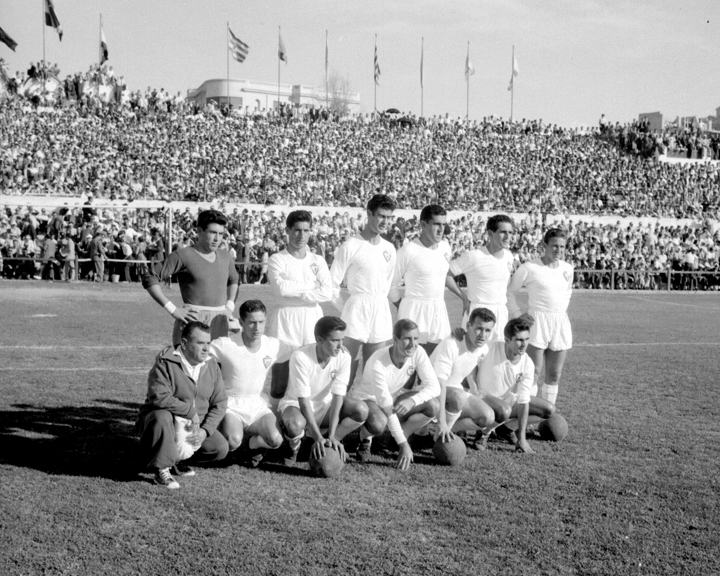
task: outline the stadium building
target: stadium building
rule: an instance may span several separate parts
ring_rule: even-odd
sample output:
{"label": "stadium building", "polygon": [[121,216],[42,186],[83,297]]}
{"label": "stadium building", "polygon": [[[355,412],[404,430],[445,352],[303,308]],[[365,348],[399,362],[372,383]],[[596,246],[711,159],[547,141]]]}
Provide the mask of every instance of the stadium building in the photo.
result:
{"label": "stadium building", "polygon": [[225,79],[212,79],[204,81],[199,88],[188,90],[186,99],[203,107],[212,102],[219,104],[225,104],[230,103],[233,108],[239,108],[250,112],[277,108],[280,103],[303,109],[324,108],[338,100],[344,104],[349,113],[356,114],[360,112],[360,94],[350,92],[342,94],[325,93],[324,89],[309,86],[247,80]]}

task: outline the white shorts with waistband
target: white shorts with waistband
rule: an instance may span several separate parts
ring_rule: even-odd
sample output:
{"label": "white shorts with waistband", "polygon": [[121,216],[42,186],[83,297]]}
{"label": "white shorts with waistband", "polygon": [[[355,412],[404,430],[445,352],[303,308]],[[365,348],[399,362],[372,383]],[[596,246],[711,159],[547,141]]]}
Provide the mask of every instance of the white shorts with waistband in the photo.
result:
{"label": "white shorts with waistband", "polygon": [[363,343],[376,343],[385,342],[391,339],[393,326],[389,302],[386,297],[378,297],[366,294],[355,294],[350,297],[344,305],[341,317],[347,324],[346,337],[352,338]]}
{"label": "white shorts with waistband", "polygon": [[243,428],[249,427],[267,414],[271,414],[272,412],[264,398],[260,397],[237,397],[229,396],[228,401],[227,410],[226,414],[231,415],[241,421]]}
{"label": "white shorts with waistband", "polygon": [[270,311],[268,321],[267,334],[296,347],[300,347],[315,342],[314,331],[315,325],[319,319],[323,317],[323,311],[319,305],[312,306],[288,306]]}
{"label": "white shorts with waistband", "polygon": [[400,304],[397,317],[399,319],[408,319],[413,321],[418,325],[421,344],[429,343],[437,343],[450,336],[451,330],[446,306],[444,300],[433,298],[424,299],[408,298],[403,298]]}
{"label": "white shorts with waistband", "polygon": [[504,305],[488,305],[471,301],[469,312],[463,315],[462,324],[461,328],[465,329],[470,313],[477,308],[485,308],[491,311],[497,319],[490,338],[490,341],[504,341],[504,329],[508,319],[508,308]]}
{"label": "white shorts with waistband", "polygon": [[553,351],[557,351],[568,350],[572,348],[572,332],[570,322],[566,313],[553,313],[534,309],[530,309],[528,312],[535,320],[530,332],[530,344],[539,349],[549,349]]}
{"label": "white shorts with waistband", "polygon": [[[315,421],[319,428],[320,427],[331,406],[331,401],[329,401],[319,408],[314,410]],[[290,406],[300,409],[299,403],[296,399],[282,398],[278,405],[278,413],[281,414]],[[317,408],[317,406],[313,407]]]}

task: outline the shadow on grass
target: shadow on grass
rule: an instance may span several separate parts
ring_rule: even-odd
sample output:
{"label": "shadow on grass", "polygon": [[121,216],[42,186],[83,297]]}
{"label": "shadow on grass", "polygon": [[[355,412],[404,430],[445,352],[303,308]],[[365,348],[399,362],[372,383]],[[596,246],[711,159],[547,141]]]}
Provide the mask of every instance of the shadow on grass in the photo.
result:
{"label": "shadow on grass", "polygon": [[3,449],[0,453],[0,463],[39,470],[46,473],[79,476],[103,477],[121,481],[136,480],[139,469],[137,459],[137,436],[134,423],[140,404],[104,400],[97,400],[107,406],[71,406],[51,407],[23,404],[12,405],[15,410],[0,411],[0,436]]}

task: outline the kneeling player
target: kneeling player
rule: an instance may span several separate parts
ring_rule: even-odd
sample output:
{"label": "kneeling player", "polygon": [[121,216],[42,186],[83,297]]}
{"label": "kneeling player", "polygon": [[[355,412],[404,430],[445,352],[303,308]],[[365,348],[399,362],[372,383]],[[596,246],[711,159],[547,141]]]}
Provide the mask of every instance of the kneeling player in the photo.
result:
{"label": "kneeling player", "polygon": [[[351,391],[352,396],[365,401],[369,410],[368,418],[360,432],[361,441],[357,456],[363,461],[369,459],[372,437],[381,434],[387,426],[398,445],[399,451],[397,465],[401,470],[407,470],[414,457],[406,439],[434,419],[438,413],[440,387],[436,376],[426,352],[419,344],[419,327],[411,320],[401,319],[396,322],[393,329],[393,344],[377,351],[370,356],[360,382]],[[409,390],[416,372],[422,382],[416,390]]]}
{"label": "kneeling player", "polygon": [[268,448],[275,449],[281,446],[283,438],[275,416],[269,406],[270,399],[269,394],[270,383],[268,373],[273,364],[288,361],[295,348],[277,339],[264,335],[266,320],[266,307],[260,300],[250,300],[243,303],[238,311],[242,332],[213,340],[210,353],[220,363],[228,399],[228,409],[217,430],[228,440],[231,452],[239,447],[245,434],[249,434],[250,463],[254,468],[259,464]]}
{"label": "kneeling player", "polygon": [[514,442],[517,449],[522,452],[533,453],[526,439],[526,428],[529,416],[537,417],[541,420],[551,417],[555,410],[554,405],[547,401],[530,395],[534,377],[534,364],[526,353],[530,338],[530,323],[522,318],[515,318],[507,323],[504,330],[505,342],[490,342],[488,354],[478,363],[477,384],[469,378],[470,389],[495,411],[495,424],[482,430],[486,435],[497,426],[503,423],[510,426],[517,425],[518,433]]}
{"label": "kneeling player", "polygon": [[[340,441],[349,433],[361,426],[368,416],[368,409],[364,402],[346,396],[350,371],[351,356],[344,350],[343,343],[346,327],[345,322],[338,317],[326,316],[317,321],[314,331],[316,343],[301,347],[291,355],[288,387],[285,396],[279,401],[279,410],[289,446],[289,452],[285,460],[285,465],[294,465],[305,431],[313,439],[312,456],[317,458],[325,456],[325,446],[337,450],[344,461],[345,457],[344,448]],[[327,428],[327,438],[323,437],[320,428]]]}
{"label": "kneeling player", "polygon": [[494,411],[479,397],[463,389],[462,382],[475,371],[478,364],[488,353],[488,346],[496,321],[495,315],[487,308],[475,308],[470,314],[465,333],[460,341],[452,336],[442,341],[431,355],[431,361],[440,385],[440,409],[438,415],[438,435],[445,443],[452,439],[452,431],[457,424],[455,431],[481,429],[493,424],[495,419]]}

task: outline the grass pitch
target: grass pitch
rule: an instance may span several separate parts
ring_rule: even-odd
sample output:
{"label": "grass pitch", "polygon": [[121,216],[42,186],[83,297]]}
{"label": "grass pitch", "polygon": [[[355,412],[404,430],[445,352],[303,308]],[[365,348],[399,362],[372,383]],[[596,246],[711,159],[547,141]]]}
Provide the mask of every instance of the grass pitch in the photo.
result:
{"label": "grass pitch", "polygon": [[[558,408],[570,424],[569,438],[558,444],[530,440],[537,455],[517,455],[510,446],[491,442],[487,453],[470,452],[461,468],[436,466],[429,449],[420,452],[408,473],[395,471],[393,460],[377,456],[368,464],[349,463],[337,480],[313,478],[304,467],[288,469],[273,463],[254,471],[236,466],[200,469],[196,478],[181,479],[182,490],[166,491],[136,473],[134,418],[145,394],[146,375],[158,350],[170,340],[170,319],[138,286],[0,282],[0,439],[0,574],[362,574],[667,575],[720,573],[718,442],[720,438],[720,333],[720,299],[714,294],[576,292],[570,305],[575,339],[561,383]],[[268,287],[245,286],[240,298],[258,297],[273,306]],[[456,299],[448,298],[451,320],[457,322],[461,313]]]}

